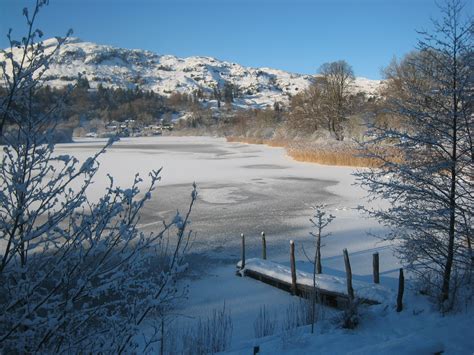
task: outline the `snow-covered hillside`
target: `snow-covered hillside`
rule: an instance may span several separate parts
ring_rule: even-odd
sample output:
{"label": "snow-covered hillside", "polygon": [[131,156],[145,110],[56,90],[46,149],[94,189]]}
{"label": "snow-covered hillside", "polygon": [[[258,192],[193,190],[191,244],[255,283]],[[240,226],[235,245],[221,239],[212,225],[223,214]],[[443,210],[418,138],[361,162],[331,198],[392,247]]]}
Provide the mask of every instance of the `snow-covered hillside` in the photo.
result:
{"label": "snow-covered hillside", "polygon": [[[136,86],[162,94],[169,95],[174,92],[192,93],[200,89],[205,93],[211,94],[215,87],[222,87],[226,81],[237,87],[242,96],[238,103],[255,107],[264,107],[278,102],[286,104],[290,96],[294,95],[308,87],[315,77],[310,75],[304,75],[268,68],[251,68],[209,57],[198,56],[183,58],[170,55],[159,55],[150,51],[125,49],[83,41],[77,38],[70,38],[62,47],[46,74],[47,83],[51,86],[62,87],[75,81],[79,73],[87,78],[92,88],[96,87],[101,83],[106,87],[134,88]],[[363,92],[369,95],[376,95],[380,81],[361,78],[356,79],[352,89],[356,92]],[[43,42],[47,50],[52,50],[57,43],[56,39],[49,39]]]}

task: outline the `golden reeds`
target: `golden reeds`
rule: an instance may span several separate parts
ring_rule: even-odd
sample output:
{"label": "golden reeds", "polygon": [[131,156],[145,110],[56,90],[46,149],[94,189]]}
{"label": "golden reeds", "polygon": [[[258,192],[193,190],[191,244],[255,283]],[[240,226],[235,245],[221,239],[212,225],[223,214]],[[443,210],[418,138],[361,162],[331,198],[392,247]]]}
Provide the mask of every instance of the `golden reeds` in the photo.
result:
{"label": "golden reeds", "polygon": [[288,147],[287,152],[289,156],[298,161],[316,163],[325,165],[340,166],[363,167],[376,167],[380,165],[375,159],[359,156],[360,152],[354,149],[348,149],[344,151],[339,150],[337,151],[330,151],[323,148],[318,148],[314,147],[310,148],[300,148]]}
{"label": "golden reeds", "polygon": [[284,147],[288,155],[296,161],[317,163],[325,165],[359,167],[377,167],[381,165],[377,159],[360,156],[360,152],[354,144],[344,142],[331,142],[330,144],[307,142],[298,142],[281,139],[267,139],[251,137],[242,137],[228,136],[226,138],[228,142],[238,142],[252,144],[265,144],[274,147]]}

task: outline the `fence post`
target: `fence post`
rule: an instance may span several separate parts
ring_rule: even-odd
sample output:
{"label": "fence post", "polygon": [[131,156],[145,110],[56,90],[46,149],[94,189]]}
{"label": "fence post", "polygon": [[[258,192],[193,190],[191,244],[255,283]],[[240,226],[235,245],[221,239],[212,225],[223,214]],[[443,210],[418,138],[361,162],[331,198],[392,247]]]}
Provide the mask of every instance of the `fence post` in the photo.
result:
{"label": "fence post", "polygon": [[244,269],[245,267],[245,237],[243,233],[241,233],[242,244],[241,245],[241,269]]}
{"label": "fence post", "polygon": [[379,275],[379,253],[377,252],[373,254],[373,282],[377,284],[381,283],[380,282]]}
{"label": "fence post", "polygon": [[403,303],[402,303],[404,291],[404,279],[403,268],[400,268],[399,273],[399,282],[397,300],[397,307],[396,311],[400,313],[403,309]]}
{"label": "fence post", "polygon": [[296,295],[297,290],[296,281],[296,273],[295,254],[295,249],[294,242],[292,239],[290,242],[290,255],[291,273],[292,281],[291,290],[293,295]]}
{"label": "fence post", "polygon": [[262,231],[261,233],[262,239],[262,259],[265,260],[266,260],[267,256],[266,251],[266,243],[265,232]]}
{"label": "fence post", "polygon": [[352,276],[351,267],[350,263],[347,249],[343,249],[344,258],[346,274],[347,286],[347,291],[349,298],[350,302],[352,302],[354,298],[354,291],[352,285]]}

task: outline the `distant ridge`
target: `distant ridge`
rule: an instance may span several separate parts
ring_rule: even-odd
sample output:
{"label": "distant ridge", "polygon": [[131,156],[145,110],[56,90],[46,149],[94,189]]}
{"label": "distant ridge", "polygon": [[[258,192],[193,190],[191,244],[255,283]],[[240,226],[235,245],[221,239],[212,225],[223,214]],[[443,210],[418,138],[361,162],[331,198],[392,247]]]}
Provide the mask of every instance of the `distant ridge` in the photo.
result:
{"label": "distant ridge", "polygon": [[[79,73],[87,78],[91,87],[96,88],[101,82],[104,87],[125,88],[133,88],[138,87],[164,95],[169,95],[175,92],[191,94],[199,90],[210,95],[216,87],[222,88],[225,82],[231,83],[239,92],[239,98],[235,99],[235,104],[248,107],[261,108],[272,105],[276,102],[287,105],[290,97],[305,89],[315,80],[316,76],[298,74],[270,68],[257,68],[245,67],[236,63],[219,60],[211,57],[197,56],[182,58],[171,55],[159,55],[150,51],[135,49],[126,49],[84,41],[73,37],[65,42],[45,75],[46,83],[53,87],[63,87],[75,81]],[[377,96],[381,81],[357,77],[352,88],[355,93],[361,92],[369,96]],[[51,50],[57,42],[55,38],[43,41],[46,50]]]}

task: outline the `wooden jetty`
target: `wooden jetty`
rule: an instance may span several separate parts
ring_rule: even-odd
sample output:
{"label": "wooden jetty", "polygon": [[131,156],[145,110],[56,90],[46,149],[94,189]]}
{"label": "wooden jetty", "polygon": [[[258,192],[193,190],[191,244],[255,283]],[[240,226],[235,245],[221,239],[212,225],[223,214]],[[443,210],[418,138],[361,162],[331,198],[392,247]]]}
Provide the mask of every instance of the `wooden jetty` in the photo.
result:
{"label": "wooden jetty", "polygon": [[237,264],[237,275],[252,278],[291,293],[297,296],[308,297],[315,291],[321,302],[329,306],[344,309],[355,299],[359,302],[369,305],[373,305],[390,302],[394,299],[393,291],[384,287],[379,284],[379,257],[378,253],[373,255],[373,267],[374,283],[363,282],[356,280],[352,280],[352,273],[349,258],[349,254],[345,248],[343,252],[346,272],[346,278],[325,274],[315,274],[316,288],[313,288],[313,274],[296,270],[296,265],[294,253],[294,242],[290,240],[290,267],[267,260],[266,245],[265,235],[262,232],[262,245],[263,247],[262,258],[245,259],[245,236],[241,234],[242,241],[241,260]]}
{"label": "wooden jetty", "polygon": [[[237,263],[238,272],[242,276],[249,277],[298,296],[307,297],[313,293],[313,275],[302,271],[296,271],[296,280],[295,287],[292,283],[291,268],[271,261],[256,258],[246,260],[245,268],[241,269],[241,262]],[[323,274],[318,274],[316,277],[316,291],[322,302],[329,306],[341,309],[345,309],[350,301],[350,297],[346,290],[346,278]],[[354,294],[358,301],[368,305],[374,305],[389,301],[393,298],[391,291],[382,286],[359,281],[353,281]]]}

